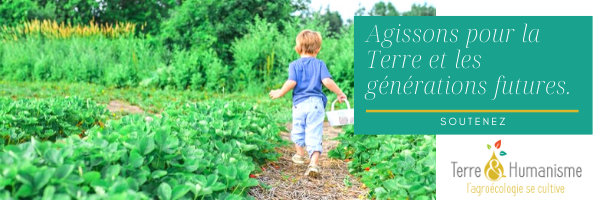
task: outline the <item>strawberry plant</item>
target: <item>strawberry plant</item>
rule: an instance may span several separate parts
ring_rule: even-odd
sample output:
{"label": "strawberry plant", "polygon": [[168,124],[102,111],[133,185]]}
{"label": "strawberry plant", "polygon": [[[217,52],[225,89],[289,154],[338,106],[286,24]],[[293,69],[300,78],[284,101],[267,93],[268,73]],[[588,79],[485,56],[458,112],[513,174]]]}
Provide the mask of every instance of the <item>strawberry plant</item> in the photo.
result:
{"label": "strawberry plant", "polygon": [[119,99],[130,103],[141,108],[142,110],[153,113],[160,113],[168,105],[174,102],[193,102],[204,101],[212,99],[244,99],[244,101],[251,102],[269,107],[270,113],[276,115],[274,119],[281,123],[287,123],[291,110],[288,105],[292,102],[288,100],[282,101],[272,101],[268,99],[264,99],[264,96],[245,93],[221,93],[201,92],[188,90],[184,91],[141,88],[115,88],[94,84],[81,83],[81,84],[58,83],[38,82],[5,82],[0,80],[0,95],[10,97],[16,100],[31,98],[55,98],[65,96],[76,96],[85,99],[90,99],[100,104],[108,104],[112,100]]}
{"label": "strawberry plant", "polygon": [[107,120],[109,115],[106,109],[92,101],[79,98],[58,98],[38,100],[34,99],[22,99],[15,101],[9,98],[0,98],[0,147],[11,144],[16,144],[34,137],[44,140],[54,141],[58,138],[60,138],[75,134],[81,134],[95,125],[101,124]]}
{"label": "strawberry plant", "polygon": [[278,135],[279,127],[265,112],[262,107],[231,101],[218,101],[184,104],[174,103],[168,106],[161,116],[148,120],[143,115],[128,115],[116,120],[109,121],[103,126],[96,126],[87,131],[88,137],[83,139],[77,136],[66,137],[59,142],[43,141],[33,138],[23,143],[4,147],[0,154],[0,198],[24,198],[43,197],[53,199],[69,198],[86,199],[128,198],[135,199],[246,199],[248,188],[260,185],[251,172],[260,170],[258,163],[263,163],[268,160],[276,160],[279,156],[274,149],[284,144]]}
{"label": "strawberry plant", "polygon": [[37,196],[46,199],[70,199],[74,198],[85,199],[117,198],[148,199],[147,195],[135,189],[140,186],[136,179],[129,177],[116,176],[122,170],[120,165],[107,165],[100,169],[96,170],[90,166],[95,159],[81,159],[81,155],[95,153],[85,150],[91,148],[97,148],[101,151],[100,147],[93,147],[93,143],[88,143],[75,137],[66,139],[60,143],[53,143],[49,141],[41,142],[35,139],[18,145],[8,145],[0,153],[0,189],[0,198],[5,199],[31,198]]}
{"label": "strawberry plant", "polygon": [[348,166],[349,172],[359,177],[362,182],[370,189],[370,195],[379,199],[412,199],[419,200],[436,199],[436,157],[435,136],[419,135],[354,135],[354,127],[350,126],[345,129],[345,133],[341,134],[337,139],[341,142],[335,149],[329,152],[329,157],[340,159],[349,159]]}

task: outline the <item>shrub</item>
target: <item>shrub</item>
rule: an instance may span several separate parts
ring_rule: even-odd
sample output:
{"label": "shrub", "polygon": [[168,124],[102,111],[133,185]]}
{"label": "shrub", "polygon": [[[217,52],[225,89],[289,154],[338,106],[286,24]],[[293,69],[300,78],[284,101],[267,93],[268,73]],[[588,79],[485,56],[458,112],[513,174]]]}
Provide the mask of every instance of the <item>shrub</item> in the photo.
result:
{"label": "shrub", "polygon": [[116,87],[126,87],[137,86],[142,79],[150,76],[150,72],[154,71],[165,64],[162,58],[162,51],[152,48],[144,39],[127,38],[110,39],[100,37],[96,38],[73,38],[61,40],[49,40],[33,38],[3,43],[0,47],[1,58],[0,63],[0,77],[5,80],[28,81],[60,81],[93,83]]}
{"label": "shrub", "polygon": [[[311,21],[307,24],[302,24],[297,20],[283,23],[283,31],[277,31],[276,25],[268,22],[262,19],[256,18],[255,23],[248,27],[249,32],[242,38],[235,41],[232,47],[235,67],[232,71],[232,77],[234,82],[245,87],[251,86],[261,88],[264,90],[275,89],[281,86],[280,84],[287,79],[289,63],[299,58],[294,49],[296,36],[301,30],[308,29],[320,31],[323,37],[323,42],[322,49],[318,56],[318,58],[324,61],[328,67],[333,78],[344,92],[349,96],[353,95],[354,81],[354,26],[352,25],[347,29],[342,31],[341,35],[334,35],[328,38],[327,26],[318,22],[317,20]],[[245,88],[234,88],[234,90],[241,90]]]}
{"label": "shrub", "polygon": [[358,177],[370,190],[370,195],[379,199],[417,199],[421,200],[436,199],[436,137],[424,135],[355,135],[353,126],[348,126],[343,134],[336,138],[340,143],[337,147],[328,153],[329,157],[348,160],[348,171]]}
{"label": "shrub", "polygon": [[[282,86],[275,84],[280,84],[287,79],[289,63],[299,58],[294,49],[296,36],[301,30],[310,29],[321,31],[326,36],[326,30],[324,26],[315,21],[309,24],[301,25],[299,19],[289,22],[283,23],[283,31],[277,31],[275,24],[269,23],[266,20],[255,18],[255,23],[249,26],[249,33],[234,42],[232,49],[235,67],[232,72],[235,81],[240,85],[262,88],[265,90],[274,89]],[[235,88],[238,90],[244,89],[242,88]]]}

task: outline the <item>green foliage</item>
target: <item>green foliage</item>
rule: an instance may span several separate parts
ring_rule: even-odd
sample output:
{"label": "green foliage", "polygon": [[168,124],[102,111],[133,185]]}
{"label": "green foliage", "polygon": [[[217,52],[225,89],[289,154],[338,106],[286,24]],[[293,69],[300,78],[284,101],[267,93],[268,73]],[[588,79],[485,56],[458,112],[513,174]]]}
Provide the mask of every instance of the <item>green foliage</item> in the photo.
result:
{"label": "green foliage", "polygon": [[376,3],[368,14],[371,16],[400,16],[400,14],[395,8],[391,2],[388,2],[387,4],[382,1],[381,1],[377,3]]}
{"label": "green foliage", "polygon": [[160,35],[162,23],[169,18],[171,13],[180,13],[187,9],[197,9],[201,11],[208,11],[209,15],[187,15],[201,12],[186,13],[188,21],[195,23],[179,24],[187,27],[179,30],[186,31],[185,28],[196,29],[196,17],[203,16],[199,21],[206,22],[215,28],[221,42],[229,44],[237,37],[241,36],[245,28],[241,24],[257,15],[273,22],[288,18],[293,11],[307,11],[309,1],[301,0],[285,1],[287,0],[245,1],[229,0],[225,1],[173,0],[156,0],[134,1],[110,0],[97,1],[91,0],[62,0],[58,1],[38,0],[4,0],[0,5],[0,24],[13,25],[29,19],[48,19],[54,21],[77,24],[86,24],[93,20],[97,23],[102,24],[106,23],[127,22],[136,23],[140,28],[142,24],[146,28],[137,30],[144,34]]}
{"label": "green foliage", "polygon": [[207,19],[214,13],[209,11],[211,4],[217,4],[221,1],[213,0],[202,2],[198,0],[189,0],[184,2],[181,6],[177,7],[170,18],[161,23],[161,29],[160,38],[163,44],[167,46],[170,49],[176,49],[180,48],[185,49],[206,49],[213,46],[217,42],[216,32],[214,29],[213,24]]}
{"label": "green foliage", "polygon": [[[319,56],[329,67],[333,77],[347,94],[351,95],[353,91],[353,25],[342,27],[338,14],[330,11],[332,19],[318,18],[306,21],[298,17],[286,21],[282,9],[302,9],[303,1],[284,3],[276,0],[259,6],[253,2],[242,5],[254,8],[240,11],[245,17],[213,16],[214,10],[227,9],[238,4],[227,1],[206,1],[202,2],[191,0],[178,7],[170,18],[162,23],[161,33],[156,37],[140,38],[132,35],[113,38],[97,36],[56,38],[23,36],[13,41],[9,33],[3,37],[8,39],[0,44],[0,76],[2,80],[19,81],[57,81],[81,83],[92,83],[111,87],[124,88],[140,86],[144,88],[230,92],[245,91],[251,93],[260,93],[280,87],[287,76],[288,64],[299,57],[294,50],[296,34],[305,29],[318,30],[324,35],[322,50]],[[269,14],[257,14],[256,9],[275,9],[275,7],[284,8]],[[220,27],[228,24],[237,24],[231,30]],[[254,23],[248,23],[249,18],[254,18]],[[224,10],[219,12],[230,13]]]}
{"label": "green foliage", "polygon": [[[105,9],[97,9],[98,5],[94,4],[94,9],[99,11],[94,16],[95,20],[99,23],[132,22],[140,26],[144,25],[144,30],[139,30],[145,33],[159,34],[161,21],[169,17],[169,11],[177,6],[180,1],[174,0],[156,0],[134,1],[112,0],[103,0],[102,2],[109,6],[102,7]],[[90,1],[95,3],[97,1]]]}
{"label": "green foliage", "polygon": [[34,137],[39,139],[52,141],[72,135],[81,134],[87,130],[98,124],[105,122],[109,117],[108,111],[102,106],[98,106],[95,102],[78,98],[72,98],[41,100],[37,100],[23,99],[15,101],[9,98],[0,98],[0,139],[0,148],[6,145],[17,144]]}
{"label": "green foliage", "polygon": [[160,52],[151,48],[143,39],[127,38],[112,39],[100,38],[70,38],[72,39],[58,40],[28,39],[5,43],[0,46],[1,59],[0,64],[0,76],[5,80],[32,81],[61,81],[94,83],[118,87],[137,86],[142,79],[149,76],[150,72],[164,65]]}
{"label": "green foliage", "polygon": [[282,63],[277,62],[271,63],[273,61],[277,61],[280,54],[286,51],[282,49],[280,41],[287,39],[285,38],[279,38],[280,35],[275,24],[269,23],[266,20],[255,18],[256,23],[249,26],[249,33],[240,40],[238,40],[233,44],[232,49],[234,57],[234,63],[236,67],[233,70],[232,76],[239,86],[239,88],[235,88],[235,90],[242,90],[245,86],[255,83],[266,83],[267,86],[274,83],[273,78],[275,76],[279,76],[286,70],[280,69],[284,67],[274,68],[272,66],[280,66],[284,63],[289,61],[289,59],[283,60]]}
{"label": "green foliage", "polygon": [[118,0],[90,1],[92,0],[62,0],[58,1],[36,0],[6,0],[0,4],[0,24],[4,24],[13,25],[26,20],[37,19],[46,19],[60,22],[78,24],[86,24],[92,20],[100,24],[122,22],[129,22],[137,24],[140,28],[143,24],[146,29],[137,29],[146,33],[158,33],[161,21],[169,16],[169,10],[177,6],[177,1],[173,0],[124,1]]}
{"label": "green foliage", "polygon": [[[322,49],[318,57],[325,62],[333,78],[342,90],[349,98],[353,99],[354,91],[354,26],[352,23],[348,28],[341,31],[341,34],[335,36],[337,39],[332,38],[324,40]],[[335,95],[332,93],[329,95],[330,99],[334,99]]]}
{"label": "green foliage", "polygon": [[402,13],[403,16],[436,16],[436,8],[430,5],[426,5],[428,4],[426,3],[423,5],[417,4],[413,4],[410,11]]}
{"label": "green foliage", "polygon": [[37,5],[33,1],[29,0],[5,0],[0,3],[0,25],[7,25],[11,26],[27,20],[31,19],[32,13],[33,10],[37,9]]}
{"label": "green foliage", "polygon": [[150,113],[160,113],[171,103],[175,101],[188,102],[193,102],[204,101],[212,99],[244,99],[266,107],[271,107],[276,121],[281,124],[288,122],[289,116],[291,99],[285,99],[276,101],[272,101],[267,95],[259,95],[247,93],[228,93],[205,91],[186,90],[182,91],[140,87],[132,88],[116,88],[93,84],[74,84],[66,82],[12,82],[4,82],[0,81],[0,96],[10,97],[16,100],[35,98],[50,98],[76,96],[86,99],[90,99],[102,104],[109,104],[110,101],[116,99],[123,100],[137,106]]}
{"label": "green foliage", "polygon": [[354,16],[365,16],[366,8],[359,3],[359,8],[358,8],[356,12],[355,10]]}
{"label": "green foliage", "polygon": [[379,2],[374,5],[372,9],[367,13],[365,7],[359,5],[359,9],[355,12],[355,16],[364,16],[368,14],[370,16],[436,16],[436,8],[426,3],[422,5],[420,4],[413,4],[410,11],[404,12],[401,15],[389,1],[386,5],[384,2]]}
{"label": "green foliage", "polygon": [[328,29],[329,35],[327,36],[332,36],[336,34],[340,34],[343,27],[344,23],[339,12],[338,11],[334,11],[332,12],[328,6],[325,11],[325,12],[320,18],[323,23],[327,23],[329,28]]}
{"label": "green foliage", "polygon": [[8,198],[31,198],[36,196],[48,198],[105,199],[122,198],[145,199],[151,198],[166,199],[194,199],[198,198],[221,199],[229,198],[236,199],[247,198],[248,188],[260,184],[256,179],[250,178],[250,174],[258,168],[257,164],[278,158],[275,148],[282,145],[282,140],[278,137],[279,127],[266,114],[262,108],[243,103],[222,100],[202,103],[172,104],[160,117],[154,117],[150,120],[140,115],[129,115],[115,121],[111,121],[104,127],[97,126],[87,132],[88,138],[70,137],[58,142],[32,140],[23,144],[6,146],[0,152],[0,168],[4,169],[0,176],[0,196]]}
{"label": "green foliage", "polygon": [[173,16],[163,23],[161,36],[163,43],[172,49],[177,47],[185,49],[198,49],[202,50],[208,48],[214,49],[221,59],[227,63],[232,60],[228,49],[233,41],[241,36],[247,29],[247,21],[257,16],[271,23],[287,19],[294,10],[294,6],[291,1],[285,0],[249,1],[232,1],[210,0],[188,0],[174,10]]}
{"label": "green foliage", "polygon": [[345,129],[345,132],[336,139],[341,142],[336,148],[328,153],[329,157],[341,159],[351,159],[348,163],[349,172],[357,176],[370,190],[370,194],[378,199],[436,199],[436,136],[416,135],[354,135],[354,126],[350,126]]}
{"label": "green foliage", "polygon": [[100,8],[100,1],[76,0],[66,0],[56,1],[38,0],[34,0],[41,6],[45,7],[49,6],[55,9],[53,11],[55,18],[51,19],[59,22],[66,22],[73,23],[77,24],[82,23],[84,24],[94,19],[98,20],[102,17],[98,15],[94,15],[94,13],[99,14]]}
{"label": "green foliage", "polygon": [[[204,71],[204,75],[206,78],[206,83],[204,89],[211,91],[217,91],[221,90],[223,92],[226,87],[229,91],[233,86],[231,85],[227,85],[229,76],[227,75],[230,71],[229,67],[224,65],[222,60],[217,57],[213,51],[208,51],[201,55],[201,63],[203,67]],[[193,74],[192,81],[192,85],[197,85],[195,81],[199,79],[198,74],[195,78]]]}
{"label": "green foliage", "polygon": [[[77,24],[88,24],[93,19],[98,23],[131,22],[148,27],[141,34],[118,37],[87,36],[75,37],[39,37],[3,35],[0,44],[0,93],[0,120],[0,199],[240,199],[248,199],[248,188],[259,185],[258,180],[249,177],[261,164],[278,159],[280,155],[274,150],[284,144],[279,135],[279,124],[289,122],[289,101],[270,101],[265,92],[280,87],[287,77],[288,64],[299,57],[294,50],[296,34],[305,29],[320,31],[323,36],[323,46],[318,58],[325,62],[337,83],[352,100],[354,85],[354,25],[343,25],[339,13],[328,10],[322,17],[306,12],[308,0],[229,1],[203,0],[102,1],[78,0],[55,1],[37,0],[8,0],[0,4],[0,24],[14,26],[32,19],[50,19]],[[351,128],[338,138],[342,143],[328,155],[342,159],[351,159],[348,168],[371,189],[371,196],[381,199],[435,199],[435,136],[357,136]],[[75,95],[105,104],[114,99],[122,99],[153,113],[160,113],[158,117],[135,114],[110,118],[103,106],[78,98],[55,98]],[[399,15],[391,3],[379,2],[369,13],[373,15]],[[413,5],[413,9],[403,15],[435,15],[435,7]],[[231,99],[245,99],[241,103]]]}
{"label": "green foliage", "polygon": [[207,51],[193,50],[188,51],[184,50],[177,50],[172,54],[169,66],[161,66],[149,72],[141,81],[139,85],[146,88],[159,88],[185,90],[201,90],[208,89],[212,91],[219,90],[226,86],[225,81],[227,77],[227,68],[215,54],[212,50]]}
{"label": "green foliage", "polygon": [[[279,87],[286,78],[289,63],[299,58],[294,49],[295,37],[302,29],[312,29],[321,31],[324,36],[328,33],[325,27],[316,21],[303,26],[296,21],[283,23],[283,31],[277,31],[276,25],[257,18],[257,22],[249,26],[249,34],[234,43],[232,50],[234,57],[234,67],[228,67],[211,49],[177,50],[169,54],[157,47],[151,45],[151,41],[137,38],[120,38],[110,39],[101,37],[89,38],[47,39],[36,38],[0,43],[0,76],[2,80],[21,81],[59,81],[79,83],[93,83],[113,87],[137,87],[185,90],[232,91],[243,91],[254,87],[259,93]],[[339,34],[324,38],[322,50],[318,58],[324,60],[336,81],[344,82],[342,88],[349,91],[353,88],[353,25],[349,29],[345,29]]]}
{"label": "green foliage", "polygon": [[68,39],[76,37],[84,37],[90,39],[101,37],[108,38],[125,38],[134,36],[135,32],[135,24],[129,23],[121,23],[97,25],[93,24],[85,25],[76,25],[61,23],[60,24],[55,21],[45,20],[42,21],[38,20],[32,20],[10,27],[3,27],[0,31],[0,39],[4,42],[13,42],[21,40],[33,39],[56,40]]}
{"label": "green foliage", "polygon": [[[257,86],[266,90],[278,88],[282,82],[286,80],[289,63],[299,58],[294,49],[296,36],[301,30],[308,29],[320,31],[323,36],[323,43],[318,58],[323,60],[328,67],[334,79],[347,95],[353,95],[353,90],[354,76],[353,72],[354,58],[354,26],[352,25],[347,29],[341,30],[341,34],[335,34],[328,38],[328,32],[325,26],[317,21],[313,21],[309,24],[300,25],[300,22],[295,21],[284,23],[284,29],[280,32],[276,31],[275,25],[260,19],[256,19],[255,23],[249,27],[249,33],[241,39],[236,41],[232,48],[236,67],[233,70],[233,77],[237,84],[245,86],[252,85]],[[235,88],[239,90],[244,88]]]}
{"label": "green foliage", "polygon": [[313,21],[308,24],[302,24],[297,21],[286,22],[281,32],[277,31],[275,24],[269,23],[265,20],[260,19],[256,19],[255,23],[249,27],[249,33],[234,43],[232,47],[232,51],[234,56],[234,66],[232,75],[235,85],[244,86],[235,90],[239,90],[249,86],[257,86],[266,90],[278,88],[282,82],[286,80],[289,63],[299,58],[299,56],[294,49],[296,36],[301,30],[308,29],[319,31],[323,36],[323,40],[322,49],[317,57],[325,62],[333,76],[334,80],[338,81],[338,84],[347,95],[353,95],[353,90],[354,76],[353,72],[354,62],[354,27],[352,24],[348,29],[342,30],[340,35],[336,34],[328,38],[328,32],[325,26],[317,21]]}
{"label": "green foliage", "polygon": [[29,19],[46,20],[54,20],[59,13],[55,13],[56,8],[56,4],[53,2],[49,2],[44,5],[39,5],[39,0],[35,0],[37,1],[37,7],[33,9],[32,9],[28,12],[29,18]]}

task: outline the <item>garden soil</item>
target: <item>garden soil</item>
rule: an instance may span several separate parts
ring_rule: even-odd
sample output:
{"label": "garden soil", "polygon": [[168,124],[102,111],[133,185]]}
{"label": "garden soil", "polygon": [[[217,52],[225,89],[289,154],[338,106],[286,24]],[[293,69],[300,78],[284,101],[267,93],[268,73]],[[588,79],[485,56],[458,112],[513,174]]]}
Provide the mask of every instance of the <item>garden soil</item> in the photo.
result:
{"label": "garden soil", "polygon": [[[253,196],[257,199],[366,199],[369,190],[359,181],[350,175],[347,168],[347,164],[341,160],[328,158],[327,152],[337,146],[338,142],[334,139],[343,130],[332,127],[325,121],[323,136],[323,154],[320,158],[319,163],[321,170],[320,177],[312,178],[304,176],[304,173],[307,168],[307,164],[294,164],[290,158],[296,153],[291,142],[289,146],[278,149],[282,156],[278,161],[269,164],[263,167],[265,171],[257,175],[257,179],[269,186],[269,188],[261,187],[255,187],[250,190],[249,194]],[[290,136],[289,131],[280,133],[281,137],[286,140],[290,140]],[[291,131],[291,124],[287,124],[287,128]]]}

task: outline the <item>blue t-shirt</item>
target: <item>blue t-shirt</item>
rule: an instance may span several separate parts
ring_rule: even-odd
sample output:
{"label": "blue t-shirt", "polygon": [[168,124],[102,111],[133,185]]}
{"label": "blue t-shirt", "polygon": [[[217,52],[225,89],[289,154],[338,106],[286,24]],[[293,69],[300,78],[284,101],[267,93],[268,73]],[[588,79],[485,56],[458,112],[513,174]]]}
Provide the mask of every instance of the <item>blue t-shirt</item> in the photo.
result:
{"label": "blue t-shirt", "polygon": [[332,78],[324,62],[316,58],[312,57],[304,57],[290,63],[289,68],[289,75],[288,80],[292,80],[297,83],[293,91],[293,105],[296,105],[309,98],[310,97],[321,97],[325,108],[327,103],[327,98],[322,91],[322,80],[326,78]]}

